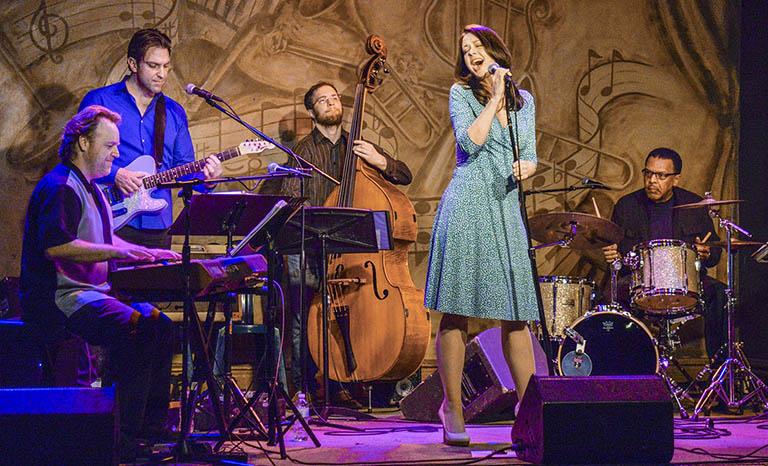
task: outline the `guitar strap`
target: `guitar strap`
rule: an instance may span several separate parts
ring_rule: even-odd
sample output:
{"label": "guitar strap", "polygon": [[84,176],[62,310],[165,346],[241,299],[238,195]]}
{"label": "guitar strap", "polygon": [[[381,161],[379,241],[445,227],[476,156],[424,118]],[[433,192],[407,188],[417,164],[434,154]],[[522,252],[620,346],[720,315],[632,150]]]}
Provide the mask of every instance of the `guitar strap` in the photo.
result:
{"label": "guitar strap", "polygon": [[161,166],[163,161],[164,145],[164,138],[166,122],[166,98],[161,92],[157,97],[154,114],[154,129],[153,152],[153,156],[158,170]]}

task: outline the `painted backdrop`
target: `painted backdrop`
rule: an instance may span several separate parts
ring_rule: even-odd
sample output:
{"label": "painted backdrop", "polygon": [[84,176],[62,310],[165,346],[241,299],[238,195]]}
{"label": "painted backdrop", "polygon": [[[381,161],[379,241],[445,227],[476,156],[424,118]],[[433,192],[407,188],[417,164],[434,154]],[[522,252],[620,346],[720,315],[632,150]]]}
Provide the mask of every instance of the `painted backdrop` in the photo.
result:
{"label": "painted backdrop", "polygon": [[[201,99],[183,94],[183,85],[191,82],[224,96],[245,120],[290,146],[312,128],[301,101],[306,88],[319,79],[337,83],[349,110],[359,64],[365,59],[364,40],[369,33],[379,34],[388,45],[390,74],[368,102],[364,135],[410,165],[415,181],[403,189],[416,206],[420,231],[409,257],[415,282],[423,287],[433,214],[454,167],[454,142],[447,110],[447,96],[457,52],[457,34],[465,23],[483,23],[500,32],[514,54],[513,76],[536,96],[539,168],[527,186],[538,188],[568,187],[587,176],[612,186],[615,190],[534,196],[529,202],[530,214],[568,209],[594,213],[594,204],[607,217],[618,197],[642,186],[641,168],[647,151],[660,145],[675,148],[683,155],[685,167],[681,186],[701,194],[709,190],[717,197],[731,197],[735,191],[738,123],[738,6],[726,0],[704,2],[655,0],[380,0],[84,0],[8,0],[0,8],[0,178],[0,274],[18,275],[22,226],[27,200],[36,181],[55,163],[58,132],[89,89],[117,81],[126,73],[125,55],[128,39],[137,28],[158,27],[174,39],[173,68],[166,91],[187,109],[198,158],[239,143],[250,134],[209,107]],[[586,276],[602,284],[606,271],[599,251],[578,252],[554,248],[539,252],[539,273]],[[260,174],[269,162],[285,160],[282,154],[273,150],[260,156],[227,161],[225,175]]]}

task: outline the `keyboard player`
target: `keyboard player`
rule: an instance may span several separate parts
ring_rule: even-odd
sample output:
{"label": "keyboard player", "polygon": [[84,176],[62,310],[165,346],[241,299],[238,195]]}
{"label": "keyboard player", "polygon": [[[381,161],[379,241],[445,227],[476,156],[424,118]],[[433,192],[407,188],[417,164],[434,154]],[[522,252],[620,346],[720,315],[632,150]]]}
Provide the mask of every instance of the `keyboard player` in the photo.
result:
{"label": "keyboard player", "polygon": [[104,196],[93,184],[93,180],[109,173],[113,160],[118,157],[120,115],[103,107],[90,105],[73,117],[64,127],[59,152],[61,162],[39,181],[29,201],[23,242],[21,272],[21,297],[25,320],[34,321],[50,334],[63,327],[92,344],[104,346],[109,352],[104,380],[106,384],[116,383],[119,403],[121,459],[125,462],[135,459],[147,445],[138,439],[168,440],[164,427],[168,410],[172,346],[172,324],[168,317],[149,304],[141,303],[128,305],[112,297],[107,276],[110,262],[124,260],[136,261],[179,260],[179,255],[171,250],[153,249],[129,243],[112,234],[112,215]]}

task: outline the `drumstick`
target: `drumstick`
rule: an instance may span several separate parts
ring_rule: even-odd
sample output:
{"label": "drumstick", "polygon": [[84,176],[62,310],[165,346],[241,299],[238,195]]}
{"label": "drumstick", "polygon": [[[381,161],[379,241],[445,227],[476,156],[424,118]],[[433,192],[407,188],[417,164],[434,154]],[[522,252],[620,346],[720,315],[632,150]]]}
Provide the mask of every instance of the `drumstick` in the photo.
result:
{"label": "drumstick", "polygon": [[596,214],[598,218],[602,218],[597,204],[594,197],[591,197],[592,201]]}
{"label": "drumstick", "polygon": [[710,230],[705,236],[704,238],[700,240],[700,243],[706,243],[706,242],[710,237],[712,233]]}

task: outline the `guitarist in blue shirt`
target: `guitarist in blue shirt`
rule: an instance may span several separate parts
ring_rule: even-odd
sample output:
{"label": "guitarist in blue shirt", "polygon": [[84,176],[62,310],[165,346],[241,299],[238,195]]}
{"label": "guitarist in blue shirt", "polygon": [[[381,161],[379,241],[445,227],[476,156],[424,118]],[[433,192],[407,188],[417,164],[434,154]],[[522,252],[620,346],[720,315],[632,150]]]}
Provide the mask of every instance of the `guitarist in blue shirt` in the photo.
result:
{"label": "guitarist in blue shirt", "polygon": [[[79,105],[81,110],[90,105],[101,105],[120,114],[123,122],[120,129],[120,157],[114,161],[110,175],[98,181],[115,185],[114,195],[119,197],[135,195],[142,187],[142,179],[150,174],[145,166],[130,165],[141,155],[154,156],[155,171],[160,172],[195,161],[194,150],[188,126],[187,114],[180,104],[161,93],[170,71],[171,40],[165,34],[155,29],[144,29],[136,32],[131,39],[128,47],[127,62],[130,74],[120,82],[90,91]],[[157,248],[170,248],[171,237],[166,233],[173,220],[170,190],[155,190],[151,197],[164,200],[167,204],[158,211],[138,214],[117,231],[118,235],[131,242]],[[220,176],[222,172],[221,161],[215,156],[209,156],[202,167],[202,175],[207,179]],[[121,211],[112,211],[119,226]]]}

